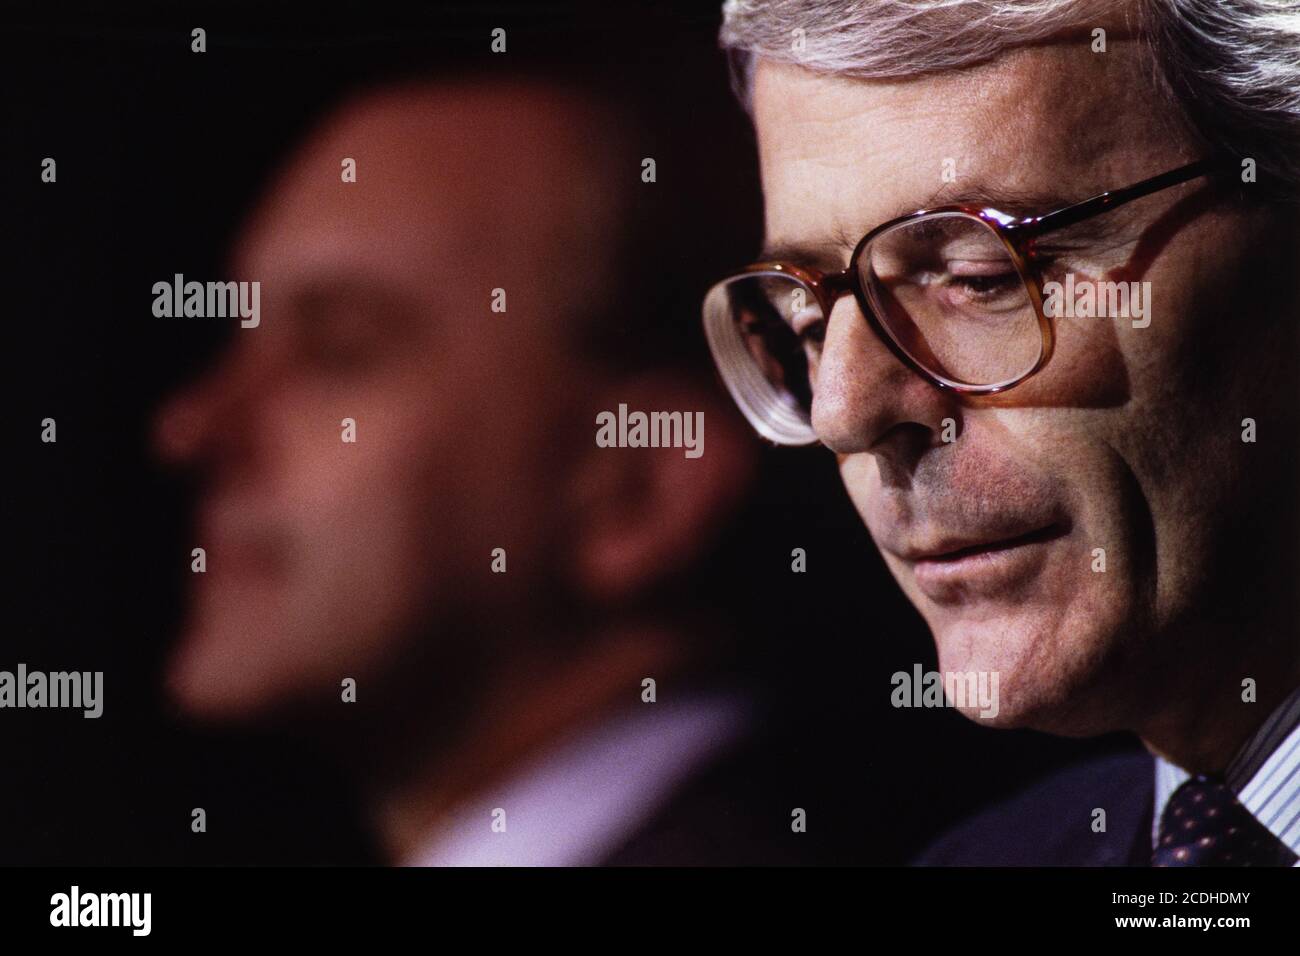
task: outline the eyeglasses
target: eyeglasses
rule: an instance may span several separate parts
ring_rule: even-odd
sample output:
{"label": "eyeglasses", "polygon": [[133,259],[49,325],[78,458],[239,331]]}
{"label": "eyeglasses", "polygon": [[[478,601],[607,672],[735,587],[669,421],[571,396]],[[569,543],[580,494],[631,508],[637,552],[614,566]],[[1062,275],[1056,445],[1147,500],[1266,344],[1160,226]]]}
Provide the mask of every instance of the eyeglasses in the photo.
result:
{"label": "eyeglasses", "polygon": [[759,262],[717,283],[704,298],[704,328],[716,366],[734,400],[758,434],[780,445],[804,445],[818,441],[811,424],[812,380],[829,316],[840,297],[851,292],[871,328],[903,363],[937,387],[975,396],[1002,392],[1025,381],[1047,364],[1054,346],[1054,327],[1044,312],[1042,291],[1034,269],[1034,240],[1048,232],[1070,226],[1156,192],[1197,178],[1227,172],[1231,160],[1201,160],[1140,182],[1037,216],[1018,218],[990,208],[951,204],[902,216],[873,228],[857,243],[846,270],[828,273],[783,262]]}

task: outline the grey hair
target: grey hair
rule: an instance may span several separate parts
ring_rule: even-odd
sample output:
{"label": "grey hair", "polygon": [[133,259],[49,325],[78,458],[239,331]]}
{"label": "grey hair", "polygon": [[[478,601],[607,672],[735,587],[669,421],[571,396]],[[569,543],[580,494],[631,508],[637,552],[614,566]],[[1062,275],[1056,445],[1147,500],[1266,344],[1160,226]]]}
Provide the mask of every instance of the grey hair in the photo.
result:
{"label": "grey hair", "polygon": [[1262,177],[1271,175],[1289,198],[1300,201],[1300,0],[725,0],[720,41],[732,61],[733,85],[748,110],[755,62],[760,58],[797,64],[809,70],[858,78],[897,78],[962,69],[993,58],[1007,50],[1079,31],[1103,16],[1122,15],[1149,50],[1151,72],[1159,87],[1181,106],[1186,122],[1212,149],[1256,160]]}

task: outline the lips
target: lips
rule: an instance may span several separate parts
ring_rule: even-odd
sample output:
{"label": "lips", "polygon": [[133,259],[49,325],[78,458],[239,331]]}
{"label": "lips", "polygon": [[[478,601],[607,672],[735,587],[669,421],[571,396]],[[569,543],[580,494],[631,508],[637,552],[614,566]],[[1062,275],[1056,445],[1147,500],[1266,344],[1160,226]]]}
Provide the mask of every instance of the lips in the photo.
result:
{"label": "lips", "polygon": [[1018,534],[947,537],[935,545],[907,549],[897,556],[910,565],[917,586],[931,600],[940,604],[954,604],[977,598],[1010,597],[1034,579],[1042,570],[1048,549],[1052,543],[1069,533],[1068,522],[1054,522]]}
{"label": "lips", "polygon": [[1001,536],[947,537],[934,546],[909,548],[895,554],[900,558],[910,563],[924,562],[953,563],[969,557],[1015,548],[1059,537],[1069,531],[1063,522],[1054,522],[1024,533]]}
{"label": "lips", "polygon": [[283,571],[288,557],[288,537],[278,518],[265,510],[221,501],[201,509],[198,522],[199,533],[209,545],[209,559],[213,565],[212,570],[228,572],[236,575],[269,577]]}

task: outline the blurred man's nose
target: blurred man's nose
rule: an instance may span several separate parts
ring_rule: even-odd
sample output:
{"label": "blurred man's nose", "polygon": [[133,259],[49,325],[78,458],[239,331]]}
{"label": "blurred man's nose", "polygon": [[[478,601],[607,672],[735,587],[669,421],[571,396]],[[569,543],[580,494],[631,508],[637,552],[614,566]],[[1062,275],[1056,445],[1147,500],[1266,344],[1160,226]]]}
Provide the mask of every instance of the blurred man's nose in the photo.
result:
{"label": "blurred man's nose", "polygon": [[826,330],[815,387],[812,421],[820,440],[836,454],[872,453],[897,463],[904,452],[909,460],[941,438],[944,418],[956,418],[959,413],[954,400],[910,369],[889,349],[870,326],[853,299],[845,295],[835,306]]}
{"label": "blurred man's nose", "polygon": [[157,454],[165,462],[178,465],[192,465],[230,448],[234,443],[246,441],[253,423],[247,419],[248,403],[254,384],[247,370],[247,363],[238,355],[228,354],[219,359],[215,367],[167,401],[156,417],[154,425],[154,443]]}

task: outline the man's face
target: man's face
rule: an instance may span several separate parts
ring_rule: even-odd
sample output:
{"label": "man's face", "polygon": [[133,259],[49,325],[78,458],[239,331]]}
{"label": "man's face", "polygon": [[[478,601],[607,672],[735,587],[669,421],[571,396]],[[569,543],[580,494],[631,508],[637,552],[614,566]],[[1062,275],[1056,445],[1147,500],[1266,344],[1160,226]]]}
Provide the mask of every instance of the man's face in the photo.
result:
{"label": "man's face", "polygon": [[[996,671],[1001,679],[999,724],[1075,733],[1095,733],[1151,718],[1161,679],[1155,660],[1197,662],[1201,640],[1231,641],[1231,634],[1202,634],[1210,610],[1242,605],[1216,570],[1266,559],[1239,549],[1238,529],[1268,527],[1262,509],[1292,496],[1285,449],[1296,433],[1290,382],[1300,321],[1293,270],[1297,247],[1295,230],[1194,180],[1042,243],[1054,275],[1151,282],[1150,324],[1140,328],[1126,318],[1057,318],[1055,354],[1041,373],[1003,395],[969,399],[939,390],[909,371],[875,336],[849,296],[831,314],[814,375],[813,425],[837,456],[847,489],[891,571],[934,632],[942,671]],[[770,247],[801,249],[809,265],[843,269],[858,238],[884,220],[938,203],[985,199],[1011,213],[1035,214],[1178,167],[1198,155],[1144,75],[1136,44],[1120,41],[1104,54],[1065,44],[1018,51],[976,69],[904,82],[854,81],[763,61],[756,72],[754,96]],[[1258,422],[1258,443],[1242,442],[1244,418]]]}
{"label": "man's face", "polygon": [[[233,278],[261,282],[261,326],[234,330],[235,342],[211,374],[175,401],[161,421],[160,442],[171,456],[198,465],[205,483],[194,543],[207,551],[207,572],[195,575],[191,612],[169,676],[174,696],[190,711],[211,716],[245,716],[294,699],[336,700],[341,680],[401,670],[411,636],[446,624],[463,607],[505,609],[530,591],[532,559],[563,519],[564,436],[573,434],[568,404],[585,381],[566,338],[583,291],[554,266],[570,248],[601,248],[592,233],[604,228],[575,189],[601,188],[580,141],[561,131],[577,127],[572,107],[520,88],[392,92],[351,105],[298,153],[237,243]],[[507,548],[510,588],[491,572],[492,550]],[[356,183],[340,179],[344,158],[356,159]],[[355,443],[344,442],[344,418],[355,421]],[[492,310],[495,289],[505,290],[505,312]]]}

